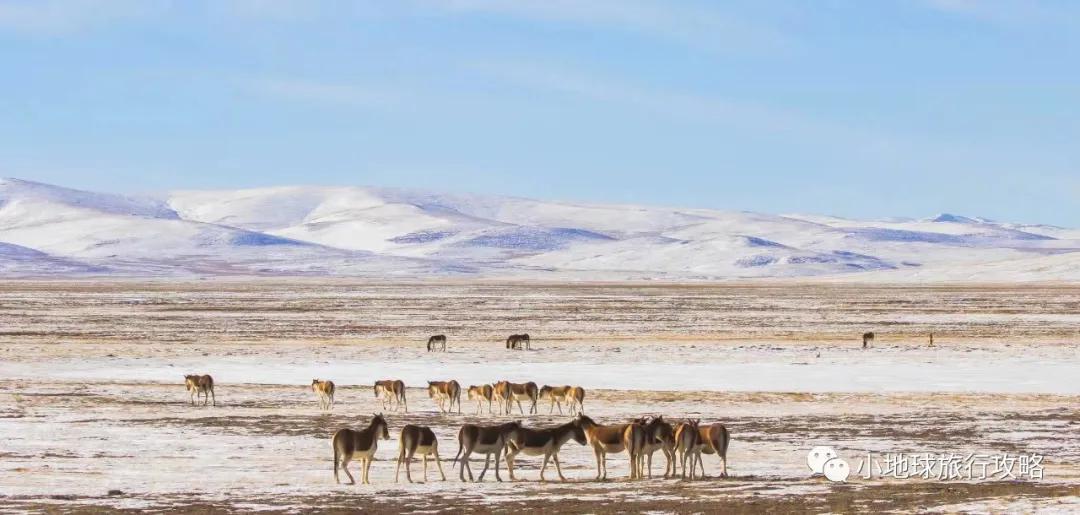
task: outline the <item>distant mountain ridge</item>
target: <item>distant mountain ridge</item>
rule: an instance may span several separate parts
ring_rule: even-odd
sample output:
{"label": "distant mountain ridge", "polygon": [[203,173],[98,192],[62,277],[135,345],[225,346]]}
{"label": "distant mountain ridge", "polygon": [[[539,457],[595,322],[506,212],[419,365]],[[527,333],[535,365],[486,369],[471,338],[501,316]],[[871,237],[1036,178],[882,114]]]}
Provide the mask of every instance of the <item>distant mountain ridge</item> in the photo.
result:
{"label": "distant mountain ridge", "polygon": [[0,184],[0,276],[76,276],[323,275],[379,277],[483,277],[617,280],[621,279],[712,280],[765,277],[821,277],[840,280],[923,281],[1080,281],[1080,230],[1042,225],[1012,224],[946,213],[923,219],[855,220],[816,215],[774,215],[748,212],[587,203],[553,202],[502,196],[451,194],[393,188],[292,186],[236,190],[172,192],[153,199],[82,191],[17,179],[1,179]]}

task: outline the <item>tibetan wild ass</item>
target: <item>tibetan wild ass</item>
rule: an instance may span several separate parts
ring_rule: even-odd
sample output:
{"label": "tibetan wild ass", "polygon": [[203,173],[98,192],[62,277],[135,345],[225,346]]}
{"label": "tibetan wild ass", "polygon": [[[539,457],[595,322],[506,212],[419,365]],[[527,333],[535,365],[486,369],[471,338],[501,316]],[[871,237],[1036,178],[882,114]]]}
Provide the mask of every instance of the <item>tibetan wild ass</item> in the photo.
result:
{"label": "tibetan wild ass", "polygon": [[562,415],[562,406],[563,402],[568,400],[572,386],[552,386],[546,385],[540,388],[538,395],[538,399],[549,399],[550,403],[549,410],[549,415],[552,413],[556,406],[558,406],[559,414]]}
{"label": "tibetan wild ass", "polygon": [[506,341],[506,349],[523,350],[531,350],[531,345],[530,336],[526,333],[524,334],[513,334],[508,337]]}
{"label": "tibetan wild ass", "polygon": [[335,384],[331,381],[328,380],[312,379],[311,389],[316,393],[319,401],[320,409],[327,410],[331,410],[334,404]]}
{"label": "tibetan wild ass", "polygon": [[687,461],[689,461],[689,479],[693,481],[696,470],[696,462],[701,460],[701,456],[702,448],[704,444],[701,439],[699,429],[699,420],[688,420],[678,424],[675,429],[675,446],[676,453],[680,456],[682,469],[682,478],[687,480]]}
{"label": "tibetan wild ass", "polygon": [[213,400],[212,406],[216,406],[216,395],[214,392],[214,383],[213,378],[209,375],[184,375],[186,388],[190,393],[191,400],[191,405],[195,405],[199,395],[202,395],[204,407],[212,396]]}
{"label": "tibetan wild ass", "polygon": [[436,463],[443,481],[446,480],[438,453],[438,444],[436,436],[430,428],[411,424],[403,427],[400,437],[399,450],[395,475],[395,483],[398,482],[401,465],[405,464],[407,480],[412,483],[410,467],[410,463],[416,453],[421,454],[423,463],[423,474],[424,482],[427,482],[428,456],[432,456]]}
{"label": "tibetan wild ass", "polygon": [[579,414],[578,419],[586,435],[588,443],[592,446],[596,457],[598,471],[596,480],[606,480],[607,476],[606,458],[608,453],[619,453],[625,450],[630,456],[630,479],[639,479],[638,474],[637,459],[644,445],[645,436],[644,429],[640,424],[634,423],[614,425],[600,425],[587,416]]}
{"label": "tibetan wild ass", "polygon": [[492,414],[492,404],[494,400],[494,388],[490,385],[486,384],[478,386],[470,385],[467,391],[467,396],[470,401],[475,401],[477,406],[476,414],[479,415],[482,411],[483,403],[486,399],[487,402],[489,414]]}
{"label": "tibetan wild ass", "polygon": [[462,462],[460,472],[460,481],[466,481],[464,472],[468,469],[469,481],[474,481],[473,473],[469,464],[469,457],[473,452],[485,455],[485,465],[477,480],[481,481],[489,466],[491,455],[495,454],[495,475],[498,482],[502,481],[499,475],[499,467],[500,457],[506,448],[508,441],[515,437],[517,431],[521,429],[520,421],[515,421],[495,426],[480,426],[472,424],[464,424],[459,431],[459,450],[453,461],[455,465],[460,456]]}
{"label": "tibetan wild ass", "polygon": [[715,454],[720,458],[721,464],[721,468],[720,477],[727,477],[727,453],[730,441],[730,434],[727,428],[721,423],[715,423],[707,425],[698,425],[698,433],[701,446],[700,452],[697,456],[697,460],[701,468],[701,476],[707,478],[701,456],[701,453],[710,455]]}
{"label": "tibetan wild ass", "polygon": [[544,429],[521,428],[513,434],[507,444],[506,459],[511,481],[517,480],[514,476],[514,467],[515,457],[520,453],[531,456],[543,456],[544,460],[540,472],[540,481],[546,481],[544,474],[549,460],[553,460],[559,477],[561,481],[567,481],[561,470],[561,465],[558,458],[558,453],[563,444],[573,438],[579,445],[587,445],[587,439],[579,420],[575,420],[556,427]]}
{"label": "tibetan wild ass", "polygon": [[427,351],[432,352],[438,350],[445,352],[446,348],[447,339],[445,335],[439,334],[441,335],[435,335],[430,337],[427,343]]}
{"label": "tibetan wild ass", "polygon": [[[460,384],[455,380],[446,381],[428,382],[428,389],[429,397],[437,401],[440,412],[451,413],[456,402],[458,408],[458,412],[461,413],[460,398]],[[449,406],[444,407],[448,400]]]}
{"label": "tibetan wild ass", "polygon": [[583,403],[585,398],[585,392],[584,388],[577,386],[573,386],[567,394],[566,400],[569,404],[570,408],[570,414],[573,415],[584,413]]}
{"label": "tibetan wild ass", "polygon": [[381,398],[383,409],[387,409],[387,406],[392,404],[392,410],[396,412],[399,406],[404,406],[404,413],[408,413],[404,382],[400,380],[379,380],[374,383],[374,394],[377,399]]}
{"label": "tibetan wild ass", "polygon": [[874,341],[876,335],[872,332],[867,332],[863,334],[863,349],[867,348],[869,343]]}
{"label": "tibetan wild ass", "polygon": [[512,383],[504,380],[499,382],[495,385],[495,393],[498,398],[505,403],[504,414],[510,415],[513,403],[516,402],[520,413],[524,415],[520,401],[523,399],[530,402],[530,414],[538,413],[537,402],[539,394],[539,390],[534,382],[519,383]]}
{"label": "tibetan wild ass", "polygon": [[349,479],[351,484],[355,484],[355,480],[347,468],[348,463],[354,459],[359,459],[362,469],[362,482],[369,485],[369,471],[371,462],[376,452],[378,439],[390,440],[388,425],[382,414],[374,415],[368,427],[358,431],[346,428],[338,430],[334,435],[331,442],[334,454],[334,470],[335,480],[340,484],[338,471],[339,465],[345,472]]}
{"label": "tibetan wild ass", "polygon": [[[644,462],[647,458],[648,478],[652,479],[652,457],[656,450],[661,450],[666,458],[667,462],[664,475],[665,479],[675,475],[675,446],[674,429],[672,425],[664,420],[662,416],[652,417],[643,417],[637,421],[645,428],[645,442],[639,460],[639,468],[646,468]],[[639,476],[643,473],[640,469]]]}

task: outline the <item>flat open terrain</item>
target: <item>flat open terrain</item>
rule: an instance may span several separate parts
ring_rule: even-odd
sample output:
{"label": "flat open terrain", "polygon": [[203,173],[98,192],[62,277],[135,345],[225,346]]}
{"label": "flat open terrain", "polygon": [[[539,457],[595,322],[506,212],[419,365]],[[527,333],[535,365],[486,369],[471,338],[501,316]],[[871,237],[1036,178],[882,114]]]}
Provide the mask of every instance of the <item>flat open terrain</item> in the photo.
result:
{"label": "flat open terrain", "polygon": [[[715,285],[380,283],[259,280],[176,282],[4,282],[0,295],[0,510],[77,509],[371,510],[728,511],[1037,510],[1075,512],[1080,505],[1080,287],[981,286],[926,288],[774,283]],[[552,467],[540,484],[538,458],[519,457],[516,482],[461,483],[449,463],[443,465],[449,481],[441,482],[433,465],[426,484],[393,483],[397,431],[407,422],[433,426],[444,460],[457,452],[456,431],[461,422],[510,421],[506,416],[480,414],[465,400],[464,414],[440,415],[419,385],[452,377],[467,386],[502,379],[586,387],[586,412],[603,423],[649,414],[724,422],[732,432],[729,479],[627,481],[626,455],[609,457],[611,480],[596,483],[593,452],[570,441],[559,454],[569,483],[559,483]],[[1043,480],[952,481],[852,477],[844,484],[810,476],[804,457],[816,445],[831,445],[856,468],[867,453],[1043,454]],[[409,386],[410,413],[388,413],[393,439],[381,442],[370,485],[335,485],[328,437],[339,427],[361,427],[379,407],[369,386],[376,378],[401,377]],[[189,407],[181,374],[212,373],[217,383],[218,407]],[[332,378],[340,387],[332,414],[320,413],[308,385],[312,377]],[[539,415],[515,416],[532,427],[567,421],[542,403]],[[506,351],[501,340],[518,331],[533,335],[533,351]],[[449,352],[427,354],[423,342],[435,332],[449,335]],[[871,329],[879,336],[871,349],[862,351],[859,335]],[[717,457],[704,457],[708,475],[717,475]],[[653,469],[662,476],[665,461],[658,452]]]}

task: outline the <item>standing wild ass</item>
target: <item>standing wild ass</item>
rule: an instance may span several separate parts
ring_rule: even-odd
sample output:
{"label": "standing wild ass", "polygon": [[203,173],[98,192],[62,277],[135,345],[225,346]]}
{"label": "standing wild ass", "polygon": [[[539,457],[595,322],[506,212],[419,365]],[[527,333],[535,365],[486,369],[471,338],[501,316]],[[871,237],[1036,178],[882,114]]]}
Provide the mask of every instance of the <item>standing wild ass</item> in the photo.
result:
{"label": "standing wild ass", "polygon": [[392,410],[396,412],[399,406],[404,406],[404,413],[408,413],[405,385],[403,381],[399,380],[379,380],[374,383],[374,394],[377,399],[381,398],[383,409],[387,409],[387,406],[392,404]]}
{"label": "standing wild ass", "polygon": [[334,473],[336,482],[340,484],[338,470],[339,464],[349,478],[351,484],[355,484],[355,480],[347,468],[348,463],[355,458],[361,462],[363,484],[370,484],[369,477],[369,471],[371,463],[377,449],[377,442],[379,438],[386,440],[390,439],[387,423],[382,414],[374,415],[368,427],[359,431],[346,428],[338,430],[334,435],[331,443],[334,454]]}
{"label": "standing wild ass", "polygon": [[625,450],[630,456],[630,479],[639,479],[637,463],[638,457],[644,445],[645,435],[644,428],[636,422],[627,424],[609,425],[600,425],[586,415],[579,415],[578,420],[586,435],[588,443],[593,447],[598,469],[597,480],[606,480],[607,476],[606,458],[608,453],[620,453]]}
{"label": "standing wild ass", "polygon": [[202,395],[204,407],[212,396],[213,400],[212,406],[216,406],[216,395],[214,392],[214,383],[213,378],[209,375],[185,375],[185,384],[186,388],[190,393],[190,401],[192,406],[196,405],[196,401],[199,395]]}
{"label": "standing wild ass", "polygon": [[428,456],[433,456],[443,481],[447,481],[438,454],[438,444],[436,436],[430,428],[410,424],[403,427],[400,435],[399,450],[395,475],[395,483],[398,482],[402,462],[405,463],[407,480],[412,483],[410,467],[410,463],[416,453],[421,453],[423,464],[423,481],[427,482]]}
{"label": "standing wild ass", "polygon": [[[451,413],[456,402],[458,408],[458,412],[461,413],[460,398],[460,385],[455,379],[448,381],[444,381],[428,382],[428,389],[429,397],[437,401],[440,412]],[[444,404],[448,401],[449,405],[444,409]]]}
{"label": "standing wild ass", "polygon": [[481,386],[470,385],[467,391],[467,396],[470,401],[475,401],[477,406],[476,414],[479,415],[482,411],[483,401],[487,401],[489,415],[493,413],[492,405],[495,398],[494,393],[494,389],[492,385],[486,384]]}
{"label": "standing wild ass", "polygon": [[[727,453],[730,441],[730,434],[726,426],[720,423],[714,423],[707,425],[698,425],[698,432],[701,445],[700,452],[707,455],[717,454],[721,463],[721,468],[720,477],[727,477]],[[702,477],[706,477],[704,465],[699,453],[697,459],[701,469],[701,473]]]}
{"label": "standing wild ass", "polygon": [[544,475],[549,460],[553,459],[560,481],[567,481],[561,470],[561,465],[558,458],[558,453],[563,444],[572,438],[581,445],[587,445],[587,440],[580,421],[576,419],[562,425],[545,429],[532,429],[523,427],[512,434],[507,444],[506,457],[507,465],[511,481],[517,480],[514,476],[514,467],[515,457],[520,453],[531,456],[543,456],[544,460],[540,472],[540,481],[547,481]]}
{"label": "standing wild ass", "polygon": [[469,464],[469,456],[475,452],[485,455],[485,465],[477,480],[481,481],[489,466],[491,455],[495,454],[495,474],[497,481],[502,482],[499,472],[500,455],[505,451],[508,442],[522,428],[519,420],[495,426],[480,426],[472,424],[464,424],[459,431],[459,449],[453,461],[455,466],[459,457],[462,461],[460,472],[460,481],[466,481],[464,472],[468,469],[469,481],[474,481],[473,473]]}
{"label": "standing wild ass", "polygon": [[700,436],[699,427],[700,420],[692,420],[688,419],[678,424],[675,428],[675,447],[676,453],[680,456],[682,469],[682,478],[687,480],[687,461],[689,461],[689,479],[693,481],[696,471],[696,462],[701,460],[701,456],[702,448],[704,444]]}
{"label": "standing wild ass", "polygon": [[573,386],[567,393],[566,401],[569,403],[571,415],[580,414],[584,413],[583,403],[585,398],[585,389],[579,386]]}
{"label": "standing wild ass", "polygon": [[539,392],[536,383],[532,382],[520,383],[513,383],[504,380],[498,382],[495,386],[495,395],[500,401],[505,402],[504,414],[510,415],[513,403],[516,402],[520,413],[524,415],[520,401],[523,399],[530,402],[530,414],[537,413],[537,403]]}
{"label": "standing wild ass", "polygon": [[312,381],[311,388],[317,395],[319,402],[320,409],[327,410],[331,410],[334,404],[335,384],[331,381],[327,380],[313,379]]}
{"label": "standing wild ass", "polygon": [[562,406],[563,402],[568,400],[572,386],[552,386],[546,385],[540,388],[538,395],[538,399],[549,399],[550,403],[549,410],[549,415],[553,413],[554,408],[558,405],[559,414],[562,415]]}
{"label": "standing wild ass", "polygon": [[653,418],[643,417],[637,421],[645,429],[645,442],[639,460],[639,476],[644,472],[642,468],[646,467],[644,462],[647,458],[648,478],[652,479],[652,456],[658,450],[662,451],[667,460],[664,477],[675,476],[675,444],[674,429],[672,425],[664,420],[662,415]]}

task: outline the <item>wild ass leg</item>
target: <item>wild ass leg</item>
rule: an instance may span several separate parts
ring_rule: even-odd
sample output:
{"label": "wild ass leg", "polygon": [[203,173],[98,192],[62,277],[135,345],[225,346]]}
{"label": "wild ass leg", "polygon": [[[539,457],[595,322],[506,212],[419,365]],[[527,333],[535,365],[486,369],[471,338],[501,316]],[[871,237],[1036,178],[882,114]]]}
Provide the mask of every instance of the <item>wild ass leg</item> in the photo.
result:
{"label": "wild ass leg", "polygon": [[496,451],[495,456],[495,476],[498,482],[502,482],[502,480],[499,474],[500,462],[500,453]]}
{"label": "wild ass leg", "polygon": [[443,471],[443,468],[441,464],[441,460],[438,453],[437,446],[433,451],[435,461],[439,471],[442,481],[446,481],[446,477]]}
{"label": "wild ass leg", "polygon": [[558,458],[558,454],[556,452],[553,456],[553,460],[555,464],[557,472],[561,481],[566,481],[566,479],[561,471],[561,465]]}
{"label": "wild ass leg", "polygon": [[345,473],[349,479],[349,484],[352,485],[356,484],[355,479],[352,475],[348,468],[348,465],[350,461],[350,457],[343,456],[341,462],[341,468]]}
{"label": "wild ass leg", "polygon": [[546,481],[545,475],[546,467],[551,455],[549,454],[545,454],[542,466],[540,473],[540,480],[542,481]]}
{"label": "wild ass leg", "polygon": [[510,481],[516,481],[516,478],[514,474],[514,462],[517,455],[519,451],[510,451],[508,447],[505,457],[506,462],[509,474]]}
{"label": "wild ass leg", "polygon": [[[478,481],[482,482],[485,474],[489,467],[491,456],[490,452],[485,455],[485,465],[478,477]],[[497,468],[496,471],[497,473]]]}

